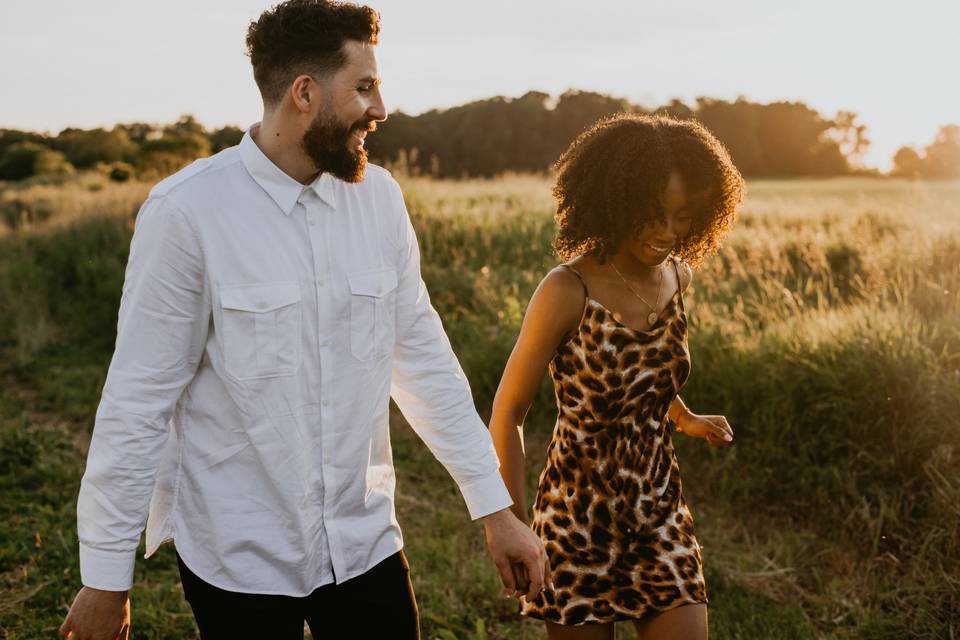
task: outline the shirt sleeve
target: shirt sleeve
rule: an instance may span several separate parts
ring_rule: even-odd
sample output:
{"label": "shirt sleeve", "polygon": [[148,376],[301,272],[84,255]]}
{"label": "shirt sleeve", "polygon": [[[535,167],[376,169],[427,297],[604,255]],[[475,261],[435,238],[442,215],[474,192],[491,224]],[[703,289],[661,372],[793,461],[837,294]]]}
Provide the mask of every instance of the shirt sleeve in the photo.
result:
{"label": "shirt sleeve", "polygon": [[135,554],[145,524],[161,450],[168,436],[168,422],[183,391],[196,372],[205,345],[210,312],[204,285],[202,252],[197,237],[182,212],[165,196],[148,198],[138,215],[128,259],[119,312],[116,346],[100,400],[78,501],[78,527],[81,579],[85,586],[112,591],[128,590],[132,585]]}
{"label": "shirt sleeve", "polygon": [[438,314],[432,305],[420,271],[420,257],[416,236],[397,186],[395,197],[402,212],[398,234],[400,271],[398,289],[397,340],[393,356],[391,395],[409,423],[456,482],[467,505],[471,518],[476,519],[509,507],[513,503],[499,472],[499,461],[489,432],[476,411],[468,382],[453,351]]}

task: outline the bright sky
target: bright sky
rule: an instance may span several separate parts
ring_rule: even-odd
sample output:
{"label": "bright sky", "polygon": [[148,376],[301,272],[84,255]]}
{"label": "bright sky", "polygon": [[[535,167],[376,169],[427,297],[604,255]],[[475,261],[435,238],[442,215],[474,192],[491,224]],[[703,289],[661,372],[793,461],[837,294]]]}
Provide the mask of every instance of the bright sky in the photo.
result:
{"label": "bright sky", "polygon": [[[519,96],[532,88],[556,95],[569,88],[596,90],[653,107],[676,97],[689,102],[698,95],[730,99],[742,95],[754,101],[802,100],[830,117],[840,108],[858,113],[872,142],[866,163],[886,169],[896,148],[904,144],[926,146],[942,124],[960,123],[960,83],[955,75],[960,56],[960,3],[955,0],[805,0],[799,3],[758,0],[594,0],[590,2],[557,0],[370,0],[382,17],[382,35],[378,53],[388,108],[414,113],[496,95]],[[161,2],[106,0],[33,0],[29,2],[5,2],[0,11],[0,127],[56,132],[67,126],[92,127],[132,121],[170,122],[189,112],[207,126],[246,125],[259,119],[261,105],[242,46],[247,23],[274,2],[251,0],[168,0]]]}

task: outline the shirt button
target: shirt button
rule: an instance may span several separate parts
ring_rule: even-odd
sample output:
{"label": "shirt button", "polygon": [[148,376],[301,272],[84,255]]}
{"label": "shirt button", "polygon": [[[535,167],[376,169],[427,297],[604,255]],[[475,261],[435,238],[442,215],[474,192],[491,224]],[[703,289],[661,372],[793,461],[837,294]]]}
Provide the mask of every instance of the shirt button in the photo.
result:
{"label": "shirt button", "polygon": [[329,401],[328,399],[324,399],[321,404],[325,407],[329,406]]}
{"label": "shirt button", "polygon": [[321,346],[325,347],[329,346],[329,340],[324,340],[321,342]]}
{"label": "shirt button", "polygon": [[323,279],[318,279],[317,284],[322,287],[323,286],[325,285],[325,280]]}
{"label": "shirt button", "polygon": [[309,220],[309,224],[312,226],[314,226],[316,225],[316,221],[314,218],[310,218]]}

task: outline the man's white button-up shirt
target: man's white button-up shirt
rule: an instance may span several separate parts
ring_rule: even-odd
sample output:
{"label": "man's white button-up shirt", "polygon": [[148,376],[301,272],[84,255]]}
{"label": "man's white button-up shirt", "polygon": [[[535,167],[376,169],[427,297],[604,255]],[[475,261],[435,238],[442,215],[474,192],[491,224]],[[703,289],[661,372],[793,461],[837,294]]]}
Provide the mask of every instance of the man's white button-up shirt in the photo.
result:
{"label": "man's white button-up shirt", "polygon": [[394,506],[395,477],[388,430],[390,396],[457,483],[473,519],[508,507],[512,502],[501,479],[491,437],[476,412],[470,390],[421,279],[418,244],[397,184],[387,171],[369,164],[363,182],[348,184],[325,174],[306,187],[275,167],[254,142],[250,130],[239,145],[197,162],[156,185],[138,215],[121,298],[116,347],[102,394],[78,503],[81,577],[85,586],[122,591],[131,587],[136,548],[146,520],[147,557],[169,538],[192,571],[213,585],[232,591],[303,596],[321,585],[357,576],[403,547]]}

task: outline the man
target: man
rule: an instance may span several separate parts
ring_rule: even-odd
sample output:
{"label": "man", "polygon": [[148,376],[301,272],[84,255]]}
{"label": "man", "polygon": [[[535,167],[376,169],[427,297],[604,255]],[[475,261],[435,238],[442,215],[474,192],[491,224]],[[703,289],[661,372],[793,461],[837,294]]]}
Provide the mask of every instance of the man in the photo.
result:
{"label": "man", "polygon": [[511,504],[488,432],[473,407],[469,388],[420,277],[418,245],[397,184],[383,168],[365,165],[364,137],[386,118],[374,52],[380,18],[371,8],[318,0],[290,0],[263,14],[248,30],[247,46],[264,104],[263,122],[250,128],[239,145],[197,162],[156,185],[138,216],[121,300],[116,348],[103,391],[77,507],[82,587],[60,631],[76,640],[127,637],[135,551],[146,520],[147,557],[165,540],[174,539],[184,588],[203,638],[301,638],[305,619],[316,637],[417,638],[417,616],[393,500],[395,481],[388,432],[389,396],[459,485],[473,519],[483,518],[489,549],[507,589],[534,595],[543,583],[545,556],[536,538],[508,509]]}

